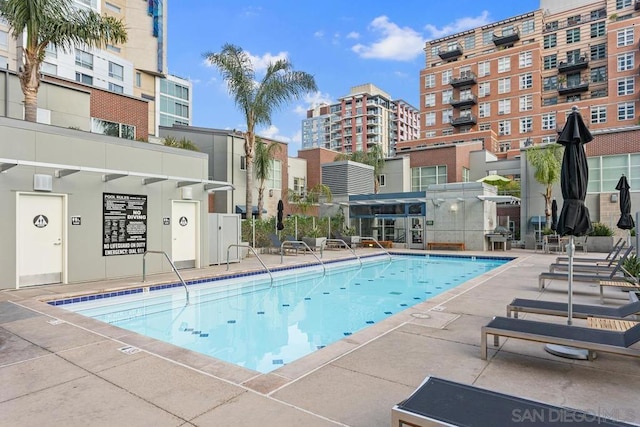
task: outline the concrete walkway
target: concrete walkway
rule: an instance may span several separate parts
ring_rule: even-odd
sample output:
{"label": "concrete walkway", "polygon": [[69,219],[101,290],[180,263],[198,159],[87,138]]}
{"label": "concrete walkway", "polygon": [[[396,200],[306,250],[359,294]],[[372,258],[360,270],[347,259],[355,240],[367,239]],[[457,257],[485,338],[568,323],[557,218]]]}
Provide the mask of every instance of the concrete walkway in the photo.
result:
{"label": "concrete walkway", "polygon": [[[545,352],[542,344],[519,340],[503,340],[498,351],[491,349],[487,362],[480,359],[480,327],[496,315],[505,315],[505,306],[515,297],[567,301],[566,281],[554,281],[541,294],[537,285],[537,274],[546,270],[556,256],[521,250],[504,252],[486,252],[481,255],[514,256],[516,260],[268,374],[262,374],[145,337],[46,304],[41,301],[68,295],[140,286],[140,277],[104,282],[34,287],[0,292],[0,425],[7,426],[348,426],[390,426],[392,406],[408,397],[426,377],[431,375],[557,405],[565,406],[640,424],[640,359],[601,353],[594,362],[561,359]],[[598,286],[575,282],[574,303],[599,304]],[[226,266],[213,266],[205,269],[181,271],[185,279],[226,273]],[[617,305],[627,302],[627,295],[619,290],[606,290],[606,304]],[[260,267],[255,257],[231,266],[233,270],[250,270]],[[286,264],[316,261],[311,255],[285,256]],[[175,280],[175,276],[164,274],[151,277],[149,284]],[[280,265],[280,255],[263,255],[266,265]],[[567,319],[527,315],[563,324]],[[326,251],[325,258],[345,256],[345,252]],[[360,249],[359,253],[374,253],[374,249]]]}

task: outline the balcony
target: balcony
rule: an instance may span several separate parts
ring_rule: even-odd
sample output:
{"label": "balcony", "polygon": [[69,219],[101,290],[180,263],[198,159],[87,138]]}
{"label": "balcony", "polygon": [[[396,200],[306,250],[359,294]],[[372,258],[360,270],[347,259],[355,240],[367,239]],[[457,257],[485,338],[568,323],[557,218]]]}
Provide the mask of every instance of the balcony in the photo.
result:
{"label": "balcony", "polygon": [[589,90],[589,81],[585,81],[578,83],[574,83],[558,84],[558,91],[560,95],[569,95],[571,94],[585,92]]}
{"label": "balcony", "polygon": [[457,127],[469,125],[474,125],[478,122],[475,116],[471,114],[465,114],[459,116],[452,119],[451,124],[452,126]]}
{"label": "balcony", "polygon": [[450,81],[450,85],[456,88],[464,86],[476,85],[477,81],[477,77],[475,73],[469,72],[464,72],[460,76],[456,78],[452,78]]}
{"label": "balcony", "polygon": [[471,94],[469,95],[465,95],[458,99],[452,98],[449,103],[455,108],[463,107],[464,106],[475,105],[477,102],[477,98],[475,95]]}
{"label": "balcony", "polygon": [[635,11],[639,11],[640,9],[640,0],[636,0],[634,5],[634,9]]}
{"label": "balcony", "polygon": [[505,29],[498,33],[493,33],[493,42],[495,46],[500,46],[512,44],[520,40],[520,32],[518,26],[513,28]]}
{"label": "balcony", "polygon": [[453,45],[449,45],[444,48],[440,50],[438,54],[442,60],[451,60],[456,58],[462,55],[463,53],[462,47],[458,42]]}
{"label": "balcony", "polygon": [[560,73],[565,73],[584,69],[588,68],[588,59],[585,57],[581,57],[572,61],[560,62],[557,67]]}

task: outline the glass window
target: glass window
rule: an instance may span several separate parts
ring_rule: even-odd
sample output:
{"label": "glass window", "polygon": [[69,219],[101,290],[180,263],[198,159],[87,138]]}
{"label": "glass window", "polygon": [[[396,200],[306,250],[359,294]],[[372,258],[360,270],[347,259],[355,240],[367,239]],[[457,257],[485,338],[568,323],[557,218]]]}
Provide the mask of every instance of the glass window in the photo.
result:
{"label": "glass window", "polygon": [[[1,69],[5,69],[8,68],[8,58],[0,55],[0,67]],[[45,64],[48,64],[43,62],[42,65],[43,65],[41,70],[46,73],[47,71],[45,68]]]}
{"label": "glass window", "polygon": [[446,85],[449,84],[452,78],[452,70],[446,70],[442,72],[442,81],[441,79],[442,85]]}
{"label": "glass window", "polygon": [[617,55],[617,67],[618,71],[622,71],[631,70],[634,68],[634,53],[630,52],[625,53]]}
{"label": "glass window", "polygon": [[632,6],[632,0],[616,0],[616,8],[617,10]]}
{"label": "glass window", "polygon": [[522,33],[525,34],[531,34],[535,32],[535,23],[534,19],[528,19],[530,20],[523,21],[521,25]]}
{"label": "glass window", "polygon": [[490,93],[490,82],[484,82],[479,84],[479,88],[478,89],[479,93],[479,97],[484,97],[489,95]]}
{"label": "glass window", "polygon": [[425,103],[424,102],[425,107],[434,107],[436,103],[436,97],[435,93],[429,93],[431,94],[426,94],[424,99]]}
{"label": "glass window", "polygon": [[453,97],[453,90],[451,89],[446,89],[448,90],[444,90],[441,92],[442,96],[442,102],[443,104],[447,104],[450,103],[450,102]]}
{"label": "glass window", "polygon": [[[47,74],[53,75],[57,75],[57,65],[46,62],[42,62],[41,67],[41,72]],[[2,59],[4,57],[0,57],[0,69],[5,68],[7,68],[6,63],[6,61],[3,66]]]}
{"label": "glass window", "polygon": [[555,97],[544,98],[542,101],[542,105],[544,106],[557,105],[558,101],[558,98],[554,96]]}
{"label": "glass window", "polygon": [[504,141],[499,143],[499,152],[506,152],[510,150],[511,148],[511,141]]}
{"label": "glass window", "polygon": [[511,133],[511,122],[508,120],[498,121],[498,134],[501,135],[510,135]]}
{"label": "glass window", "polygon": [[533,77],[531,73],[527,73],[520,76],[519,81],[519,86],[521,90],[524,89],[528,89],[532,88],[533,84]]}
{"label": "glass window", "polygon": [[606,66],[602,66],[600,67],[596,67],[591,69],[590,72],[590,76],[591,82],[603,82],[607,81],[607,68]]}
{"label": "glass window", "polygon": [[93,69],[93,55],[90,53],[82,51],[83,50],[76,49],[75,52],[75,64],[81,67],[87,68],[89,69]]}
{"label": "glass window", "polygon": [[503,58],[498,58],[498,73],[502,73],[510,71],[510,57],[501,57]]}
{"label": "glass window", "polygon": [[544,56],[543,61],[543,66],[545,70],[554,69],[557,67],[557,54],[554,54],[550,55]]}
{"label": "glass window", "polygon": [[435,74],[427,74],[429,75],[425,75],[425,88],[430,88],[435,87]]}
{"label": "glass window", "polygon": [[446,109],[442,111],[442,123],[445,124],[451,123],[452,118],[453,114],[453,110],[451,109]]}
{"label": "glass window", "polygon": [[554,113],[544,113],[546,114],[542,114],[542,129],[545,130],[552,130],[556,129],[556,114]]}
{"label": "glass window", "polygon": [[498,82],[498,94],[502,94],[510,92],[510,84],[511,80],[508,76],[508,78],[499,79]]}
{"label": "glass window", "polygon": [[590,108],[591,112],[591,123],[594,124],[602,123],[606,123],[607,115],[607,107],[603,105],[601,106],[593,106]]}
{"label": "glass window", "polygon": [[533,121],[532,117],[522,117],[524,118],[520,118],[520,133],[527,133],[532,132],[533,128]]}
{"label": "glass window", "polygon": [[[240,170],[246,170],[246,156],[240,156]],[[295,183],[295,179],[294,177],[294,181]]]}
{"label": "glass window", "polygon": [[8,32],[0,30],[0,49],[7,50],[8,50]]}
{"label": "glass window", "polygon": [[552,34],[544,36],[543,41],[543,48],[546,49],[553,48],[557,46],[557,35],[555,34]]}
{"label": "glass window", "polygon": [[447,165],[440,165],[436,166],[430,166],[411,168],[411,191],[425,191],[429,185],[436,184],[443,184],[447,183]]}
{"label": "glass window", "polygon": [[635,115],[635,106],[634,102],[628,102],[624,103],[618,103],[618,120],[633,120]]}
{"label": "glass window", "polygon": [[493,43],[493,32],[490,30],[484,30],[482,34],[482,37],[483,45],[488,45]]}
{"label": "glass window", "polygon": [[92,118],[92,132],[106,135],[128,139],[135,139],[135,126],[103,120],[102,119]]}
{"label": "glass window", "polygon": [[429,112],[425,114],[425,126],[434,126],[436,123],[436,113],[434,112]]}
{"label": "glass window", "polygon": [[267,187],[271,189],[282,189],[282,161],[273,159],[271,161],[271,166],[269,175],[269,179],[267,181]]}
{"label": "glass window", "polygon": [[123,86],[115,84],[110,82],[109,85],[109,90],[113,92],[122,94],[124,93],[124,89]]}
{"label": "glass window", "polygon": [[594,45],[590,47],[590,59],[593,60],[605,59],[606,57],[606,44],[604,43],[602,44]]}
{"label": "glass window", "polygon": [[471,49],[475,48],[475,35],[469,35],[464,38],[464,48],[467,49]]}
{"label": "glass window", "polygon": [[523,95],[525,96],[520,96],[519,101],[519,110],[522,111],[528,111],[533,109],[533,96],[531,95]]}
{"label": "glass window", "polygon": [[110,61],[109,64],[109,77],[122,81],[123,79],[123,66]]}
{"label": "glass window", "polygon": [[551,76],[549,77],[544,77],[543,80],[543,90],[556,90],[558,85],[557,76]]}
{"label": "glass window", "polygon": [[531,50],[526,52],[521,52],[519,55],[519,68],[523,68],[528,67],[532,65],[532,54]]}
{"label": "glass window", "polygon": [[136,72],[135,77],[135,81],[136,87],[141,87],[142,83],[142,76],[140,72]]}
{"label": "glass window", "polygon": [[511,112],[511,100],[509,99],[503,99],[498,101],[498,115],[503,115],[512,113]]}
{"label": "glass window", "polygon": [[625,28],[617,31],[617,47],[622,47],[632,45],[634,41],[634,31],[633,26],[629,28]]}
{"label": "glass window", "polygon": [[580,28],[574,28],[566,31],[566,43],[568,44],[575,43],[580,41]]}
{"label": "glass window", "polygon": [[482,118],[489,117],[491,114],[491,104],[488,102],[484,103],[480,103],[479,106],[479,117]]}
{"label": "glass window", "polygon": [[479,63],[478,64],[478,73],[481,78],[490,74],[490,62],[488,61],[484,61]]}
{"label": "glass window", "polygon": [[618,79],[617,84],[617,92],[618,96],[631,95],[634,93],[634,77],[626,77]]}
{"label": "glass window", "polygon": [[82,73],[76,72],[75,75],[75,80],[81,83],[89,85],[93,85],[93,77]]}
{"label": "glass window", "polygon": [[590,29],[590,37],[593,38],[604,36],[606,34],[605,25],[605,21],[595,23],[591,24]]}

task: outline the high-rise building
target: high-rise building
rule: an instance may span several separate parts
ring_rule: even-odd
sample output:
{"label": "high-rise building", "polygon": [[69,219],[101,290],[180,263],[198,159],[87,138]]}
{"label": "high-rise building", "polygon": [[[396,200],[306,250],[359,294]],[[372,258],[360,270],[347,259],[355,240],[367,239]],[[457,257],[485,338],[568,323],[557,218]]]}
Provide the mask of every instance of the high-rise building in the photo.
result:
{"label": "high-rise building", "polygon": [[393,100],[390,95],[378,88],[371,83],[352,87],[349,95],[339,98],[337,103],[329,105],[322,105],[307,111],[307,118],[302,121],[302,148],[324,148],[347,153],[358,151],[367,151],[368,147],[379,145],[385,154],[391,157],[395,152],[395,146],[397,142],[419,138],[420,123],[418,110],[403,100]]}
{"label": "high-rise building", "polygon": [[426,42],[426,66],[421,72],[421,135],[414,145],[429,146],[482,140],[484,149],[496,153],[500,159],[518,156],[520,148],[534,144],[554,142],[572,107],[577,105],[591,130],[637,125],[638,91],[635,86],[638,79],[638,42],[640,31],[635,29],[640,23],[640,2],[633,0],[541,0],[540,9],[452,35]]}
{"label": "high-rise building", "polygon": [[[128,40],[125,44],[117,46],[108,45],[103,49],[92,49],[81,46],[75,46],[66,52],[49,46],[41,69],[42,73],[77,82],[113,92],[146,100],[148,104],[148,130],[142,133],[157,137],[160,123],[166,124],[172,121],[186,124],[190,123],[191,99],[191,86],[188,81],[168,75],[166,58],[167,22],[166,6],[168,0],[74,0],[74,7],[85,8],[123,20],[127,28]],[[0,21],[0,67],[16,71],[22,60],[20,56],[22,39],[15,41],[10,35],[7,23]]]}

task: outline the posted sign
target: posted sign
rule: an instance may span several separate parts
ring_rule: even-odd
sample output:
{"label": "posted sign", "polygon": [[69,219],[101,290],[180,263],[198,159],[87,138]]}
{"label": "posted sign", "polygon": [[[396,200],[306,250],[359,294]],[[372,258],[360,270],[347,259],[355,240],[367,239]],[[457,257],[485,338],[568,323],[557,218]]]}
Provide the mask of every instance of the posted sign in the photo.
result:
{"label": "posted sign", "polygon": [[103,223],[104,227],[103,240],[103,256],[142,254],[146,251],[147,229],[147,195],[132,195],[108,193],[103,193]]}

